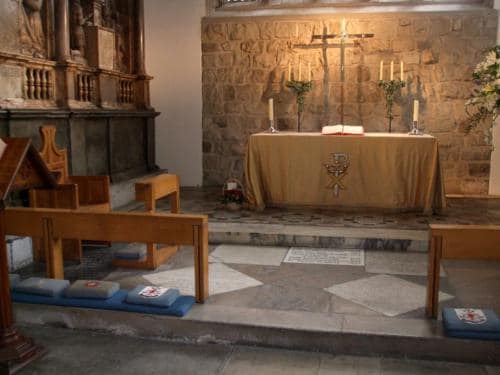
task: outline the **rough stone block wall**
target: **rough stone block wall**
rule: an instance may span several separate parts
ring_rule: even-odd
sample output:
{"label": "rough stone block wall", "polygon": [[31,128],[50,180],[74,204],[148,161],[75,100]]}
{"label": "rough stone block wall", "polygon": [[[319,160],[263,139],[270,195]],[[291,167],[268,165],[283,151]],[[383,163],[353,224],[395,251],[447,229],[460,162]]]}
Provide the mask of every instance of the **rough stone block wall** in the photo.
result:
{"label": "rough stone block wall", "polygon": [[[394,104],[393,132],[407,132],[410,125],[413,98],[420,100],[420,120],[424,131],[438,137],[447,193],[485,194],[488,190],[491,149],[485,142],[484,129],[478,129],[467,134],[467,116],[463,105],[473,89],[471,73],[485,51],[496,44],[497,16],[495,11],[486,9],[465,12],[356,14],[346,15],[348,33],[375,33],[374,38],[364,40],[346,49],[345,124],[362,124],[368,132],[387,132],[387,120],[385,116],[385,102],[378,83],[380,61],[395,61],[395,77],[399,77],[399,61],[404,61],[407,84]],[[249,135],[268,129],[267,102],[270,97],[274,98],[276,119],[280,130],[296,130],[296,107],[294,95],[285,85],[287,79],[289,62],[297,69],[300,60],[305,73],[309,62],[312,66],[313,91],[307,96],[302,125],[303,131],[319,131],[323,125],[340,123],[340,49],[334,46],[327,49],[326,56],[321,48],[307,49],[300,46],[311,44],[311,36],[326,29],[331,33],[339,33],[342,15],[293,17],[205,18],[202,25],[203,75],[203,165],[205,185],[221,185],[229,177],[243,178],[246,145]]]}

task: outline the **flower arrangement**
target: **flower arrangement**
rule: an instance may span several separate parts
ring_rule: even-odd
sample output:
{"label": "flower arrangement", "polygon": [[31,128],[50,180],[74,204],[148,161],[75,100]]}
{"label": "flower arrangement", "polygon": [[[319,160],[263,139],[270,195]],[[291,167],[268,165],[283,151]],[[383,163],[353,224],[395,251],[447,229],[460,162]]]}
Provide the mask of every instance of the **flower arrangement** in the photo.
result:
{"label": "flower arrangement", "polygon": [[484,60],[477,65],[472,75],[474,81],[479,87],[475,89],[472,95],[466,102],[466,111],[469,117],[470,122],[468,127],[468,131],[478,126],[481,122],[486,121],[490,122],[489,131],[486,138],[488,143],[491,143],[492,135],[492,128],[497,117],[500,104],[500,77],[499,73],[500,57],[500,44],[488,50]]}
{"label": "flower arrangement", "polygon": [[233,189],[229,190],[225,190],[223,196],[222,200],[224,204],[231,203],[235,203],[242,204],[244,200],[243,193],[241,190],[237,189]]}
{"label": "flower arrangement", "polygon": [[299,80],[300,81],[294,80],[290,80],[286,82],[286,86],[292,89],[296,95],[297,111],[297,131],[300,132],[301,130],[301,115],[304,109],[305,98],[307,93],[312,89],[312,80],[305,81]]}

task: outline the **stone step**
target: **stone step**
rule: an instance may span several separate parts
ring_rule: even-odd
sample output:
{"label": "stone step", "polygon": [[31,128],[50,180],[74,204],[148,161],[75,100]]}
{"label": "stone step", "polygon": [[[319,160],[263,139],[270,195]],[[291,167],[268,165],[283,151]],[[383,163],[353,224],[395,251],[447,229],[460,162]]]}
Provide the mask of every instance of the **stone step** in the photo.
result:
{"label": "stone step", "polygon": [[244,345],[251,345],[337,354],[385,357],[400,357],[418,359],[489,364],[500,365],[500,342],[477,340],[455,339],[444,336],[441,321],[421,319],[409,319],[351,315],[256,309],[211,305],[197,305],[183,318],[178,318],[111,311],[24,304],[14,304],[17,324],[44,325],[108,332],[115,334],[154,339],[204,343],[220,343]]}
{"label": "stone step", "polygon": [[359,228],[337,227],[294,225],[258,224],[222,222],[209,221],[209,240],[211,244],[230,244],[272,246],[286,246],[349,249],[380,250],[409,251],[426,252],[428,248],[428,231],[422,230],[407,230],[380,228]]}

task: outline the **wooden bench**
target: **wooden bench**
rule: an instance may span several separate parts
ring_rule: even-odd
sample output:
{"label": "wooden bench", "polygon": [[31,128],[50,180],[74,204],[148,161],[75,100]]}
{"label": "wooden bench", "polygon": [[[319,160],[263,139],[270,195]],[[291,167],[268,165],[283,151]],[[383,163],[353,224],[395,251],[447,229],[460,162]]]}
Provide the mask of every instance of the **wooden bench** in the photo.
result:
{"label": "wooden bench", "polygon": [[[40,208],[56,208],[78,210],[90,212],[111,212],[109,176],[70,176],[68,170],[68,162],[67,149],[58,149],[55,140],[56,132],[56,126],[41,126],[40,131],[42,142],[40,155],[50,171],[56,175],[58,186],[53,189],[30,189],[30,206]],[[68,239],[63,242],[64,259],[81,262],[82,256],[82,239]],[[44,253],[41,249],[42,243],[38,240],[34,240],[34,257],[36,261],[44,260]],[[100,245],[110,245],[101,241]]]}
{"label": "wooden bench", "polygon": [[49,278],[64,279],[64,274],[62,250],[62,238],[84,238],[92,240],[116,242],[168,243],[178,246],[182,245],[194,247],[194,271],[195,293],[198,302],[204,302],[208,295],[208,218],[204,215],[169,214],[125,212],[98,213],[55,209],[7,208],[4,213],[5,217],[4,225],[6,234],[44,238]]}
{"label": "wooden bench", "polygon": [[436,318],[438,311],[438,301],[440,276],[439,273],[441,259],[480,260],[500,260],[500,225],[462,225],[430,224],[430,236],[427,293],[426,313],[428,317]]}
{"label": "wooden bench", "polygon": [[[135,190],[136,200],[144,202],[146,211],[153,214],[156,210],[156,200],[166,197],[170,197],[170,212],[174,214],[180,213],[180,201],[179,180],[178,176],[170,174],[162,174],[153,177],[142,179],[135,184]],[[157,247],[157,244],[151,243],[147,243],[147,254],[145,260],[136,260],[114,259],[112,264],[117,267],[143,269],[149,269],[153,270],[166,261],[177,252],[178,246],[169,246]]]}

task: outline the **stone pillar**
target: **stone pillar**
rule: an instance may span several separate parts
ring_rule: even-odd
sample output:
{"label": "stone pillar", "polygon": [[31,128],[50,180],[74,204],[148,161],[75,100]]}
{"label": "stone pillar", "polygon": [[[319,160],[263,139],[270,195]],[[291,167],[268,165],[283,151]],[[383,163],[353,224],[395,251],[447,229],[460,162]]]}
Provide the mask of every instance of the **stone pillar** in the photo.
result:
{"label": "stone pillar", "polygon": [[56,57],[59,62],[63,62],[67,61],[70,57],[69,13],[69,9],[68,0],[56,0],[56,28],[55,32],[57,37],[56,38]]}
{"label": "stone pillar", "polygon": [[137,53],[136,58],[136,74],[141,75],[146,75],[145,64],[145,38],[144,15],[144,0],[137,0],[136,3],[137,31],[136,38],[136,49]]}

